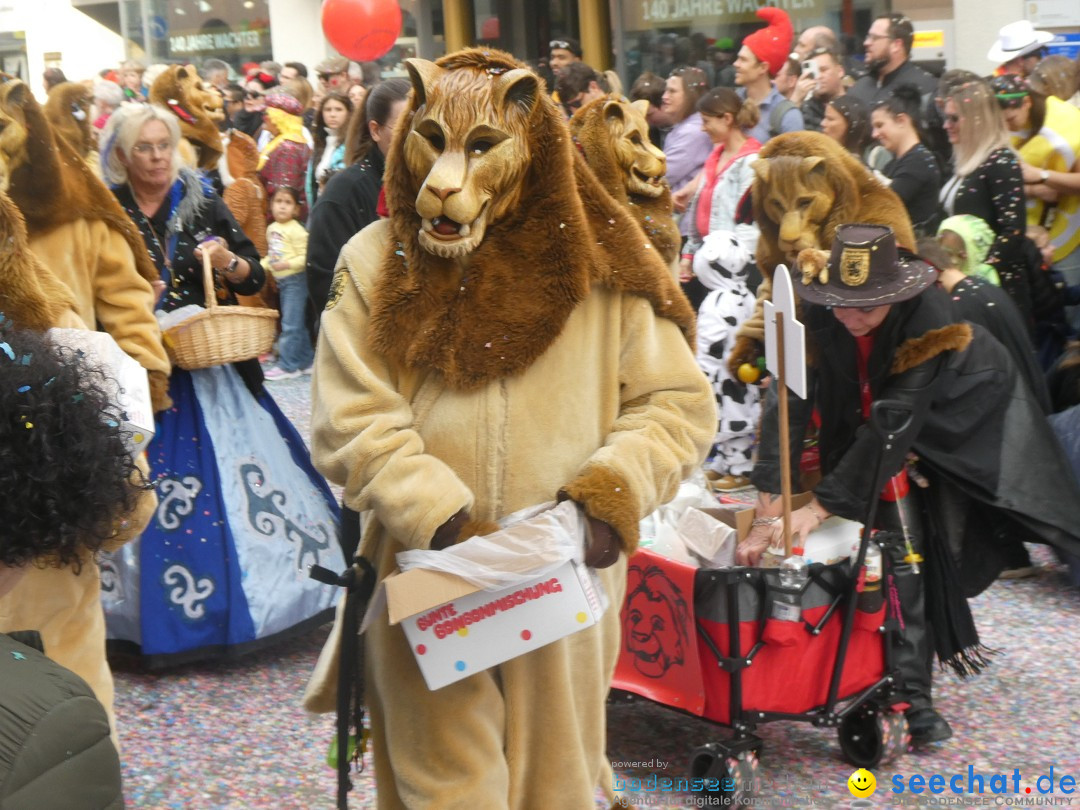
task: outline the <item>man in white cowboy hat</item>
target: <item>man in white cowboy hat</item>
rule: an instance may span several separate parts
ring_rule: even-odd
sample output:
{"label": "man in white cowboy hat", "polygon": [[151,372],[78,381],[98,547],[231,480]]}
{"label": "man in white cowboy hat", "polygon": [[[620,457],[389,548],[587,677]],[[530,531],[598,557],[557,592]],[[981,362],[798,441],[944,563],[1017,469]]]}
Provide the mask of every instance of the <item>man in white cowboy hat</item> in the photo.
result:
{"label": "man in white cowboy hat", "polygon": [[1001,66],[1001,72],[1018,74],[1027,77],[1036,65],[1045,55],[1045,45],[1054,39],[1054,35],[1049,32],[1035,29],[1029,20],[1021,20],[1005,25],[1000,29],[998,38],[987,54],[987,59]]}

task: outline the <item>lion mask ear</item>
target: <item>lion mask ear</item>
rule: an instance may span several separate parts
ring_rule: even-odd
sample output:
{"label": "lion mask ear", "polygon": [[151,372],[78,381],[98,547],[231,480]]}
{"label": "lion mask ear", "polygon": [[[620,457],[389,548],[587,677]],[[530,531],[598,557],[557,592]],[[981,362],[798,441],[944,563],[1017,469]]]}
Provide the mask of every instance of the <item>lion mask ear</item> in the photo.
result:
{"label": "lion mask ear", "polygon": [[4,86],[7,92],[0,92],[0,97],[5,106],[22,108],[25,105],[30,95],[28,86],[20,80],[13,80],[5,83]]}
{"label": "lion mask ear", "polygon": [[826,163],[825,158],[818,156],[807,156],[802,159],[802,169],[808,174],[813,172],[816,170],[824,170]]}
{"label": "lion mask ear", "polygon": [[418,109],[428,103],[429,90],[446,71],[431,61],[417,58],[404,59],[414,91],[414,109]]}
{"label": "lion mask ear", "polygon": [[767,159],[759,159],[751,164],[751,167],[757,177],[764,183],[769,183],[770,167],[770,161]]}
{"label": "lion mask ear", "polygon": [[507,109],[516,106],[520,112],[529,115],[535,107],[538,99],[539,91],[539,81],[537,76],[529,70],[517,68],[497,77],[493,84],[493,104],[498,109]]}
{"label": "lion mask ear", "polygon": [[642,114],[642,116],[647,116],[649,112],[650,104],[647,99],[639,99],[631,103],[632,107]]}

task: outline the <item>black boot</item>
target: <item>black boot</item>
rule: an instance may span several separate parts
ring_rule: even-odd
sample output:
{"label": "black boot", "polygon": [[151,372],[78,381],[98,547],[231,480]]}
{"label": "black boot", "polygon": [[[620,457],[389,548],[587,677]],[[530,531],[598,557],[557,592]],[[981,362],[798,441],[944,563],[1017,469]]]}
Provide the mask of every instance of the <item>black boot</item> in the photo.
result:
{"label": "black boot", "polygon": [[904,538],[906,534],[916,555],[922,556],[924,545],[921,512],[913,508],[913,495],[909,496],[899,503],[880,501],[877,524],[885,531],[878,535],[882,550],[889,560],[888,572],[896,589],[900,605],[899,630],[893,634],[893,661],[898,673],[897,698],[910,704],[907,714],[913,744],[925,744],[947,739],[952,733],[948,723],[932,708],[931,685],[932,641],[926,621],[923,567],[926,561],[918,562],[920,572],[915,574],[915,563],[904,558],[909,554]]}
{"label": "black boot", "polygon": [[952,736],[952,729],[946,720],[933,708],[928,706],[923,708],[912,708],[906,712],[912,744],[920,746],[943,741]]}

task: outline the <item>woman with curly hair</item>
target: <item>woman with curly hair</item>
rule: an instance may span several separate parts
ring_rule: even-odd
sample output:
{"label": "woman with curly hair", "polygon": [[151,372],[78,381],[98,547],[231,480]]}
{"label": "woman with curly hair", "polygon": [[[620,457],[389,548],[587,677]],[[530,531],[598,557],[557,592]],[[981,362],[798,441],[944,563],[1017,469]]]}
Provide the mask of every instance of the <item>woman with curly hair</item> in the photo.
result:
{"label": "woman with curly hair", "polygon": [[[331,539],[337,532],[337,509],[326,483],[312,468],[302,439],[263,387],[263,375],[256,357],[236,363],[194,370],[174,369],[169,385],[175,407],[162,413],[148,453],[163,503],[138,543],[108,561],[114,585],[103,595],[111,640],[136,646],[152,665],[259,646],[270,638],[321,622],[336,600],[334,592],[301,574],[313,562],[334,569],[345,565]],[[203,256],[207,256],[213,269],[210,294],[232,305],[236,294],[257,294],[266,278],[257,254],[223,202],[201,178],[179,164],[179,129],[175,116],[158,105],[128,106],[110,118],[101,163],[117,197],[140,231],[147,249],[169,286],[156,308],[164,319],[188,305],[204,306]]]}
{"label": "woman with curly hair", "polygon": [[122,432],[119,408],[109,399],[112,382],[104,371],[91,365],[79,350],[57,345],[46,334],[16,328],[7,319],[0,324],[0,477],[9,496],[0,500],[0,592],[11,589],[0,601],[0,632],[31,631],[39,633],[46,655],[86,680],[112,720],[113,682],[105,655],[105,622],[101,604],[97,551],[116,549],[144,528],[157,502],[149,487],[145,461],[135,462]]}
{"label": "woman with curly hair", "polygon": [[322,100],[316,110],[313,127],[314,144],[306,175],[306,193],[309,206],[313,206],[330,177],[345,167],[345,131],[354,106],[347,95],[332,90]]}

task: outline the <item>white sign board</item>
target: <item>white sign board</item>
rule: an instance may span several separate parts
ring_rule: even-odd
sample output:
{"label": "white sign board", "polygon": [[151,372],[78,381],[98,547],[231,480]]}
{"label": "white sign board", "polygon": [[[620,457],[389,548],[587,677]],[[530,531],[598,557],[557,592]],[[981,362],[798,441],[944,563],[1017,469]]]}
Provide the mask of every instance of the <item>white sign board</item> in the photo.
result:
{"label": "white sign board", "polygon": [[795,319],[794,295],[789,269],[783,264],[776,266],[773,277],[772,301],[764,302],[766,361],[767,370],[774,375],[779,374],[779,357],[776,326],[778,318],[783,317],[785,376],[785,385],[801,398],[806,400],[807,392],[805,353],[805,330],[803,325]]}

